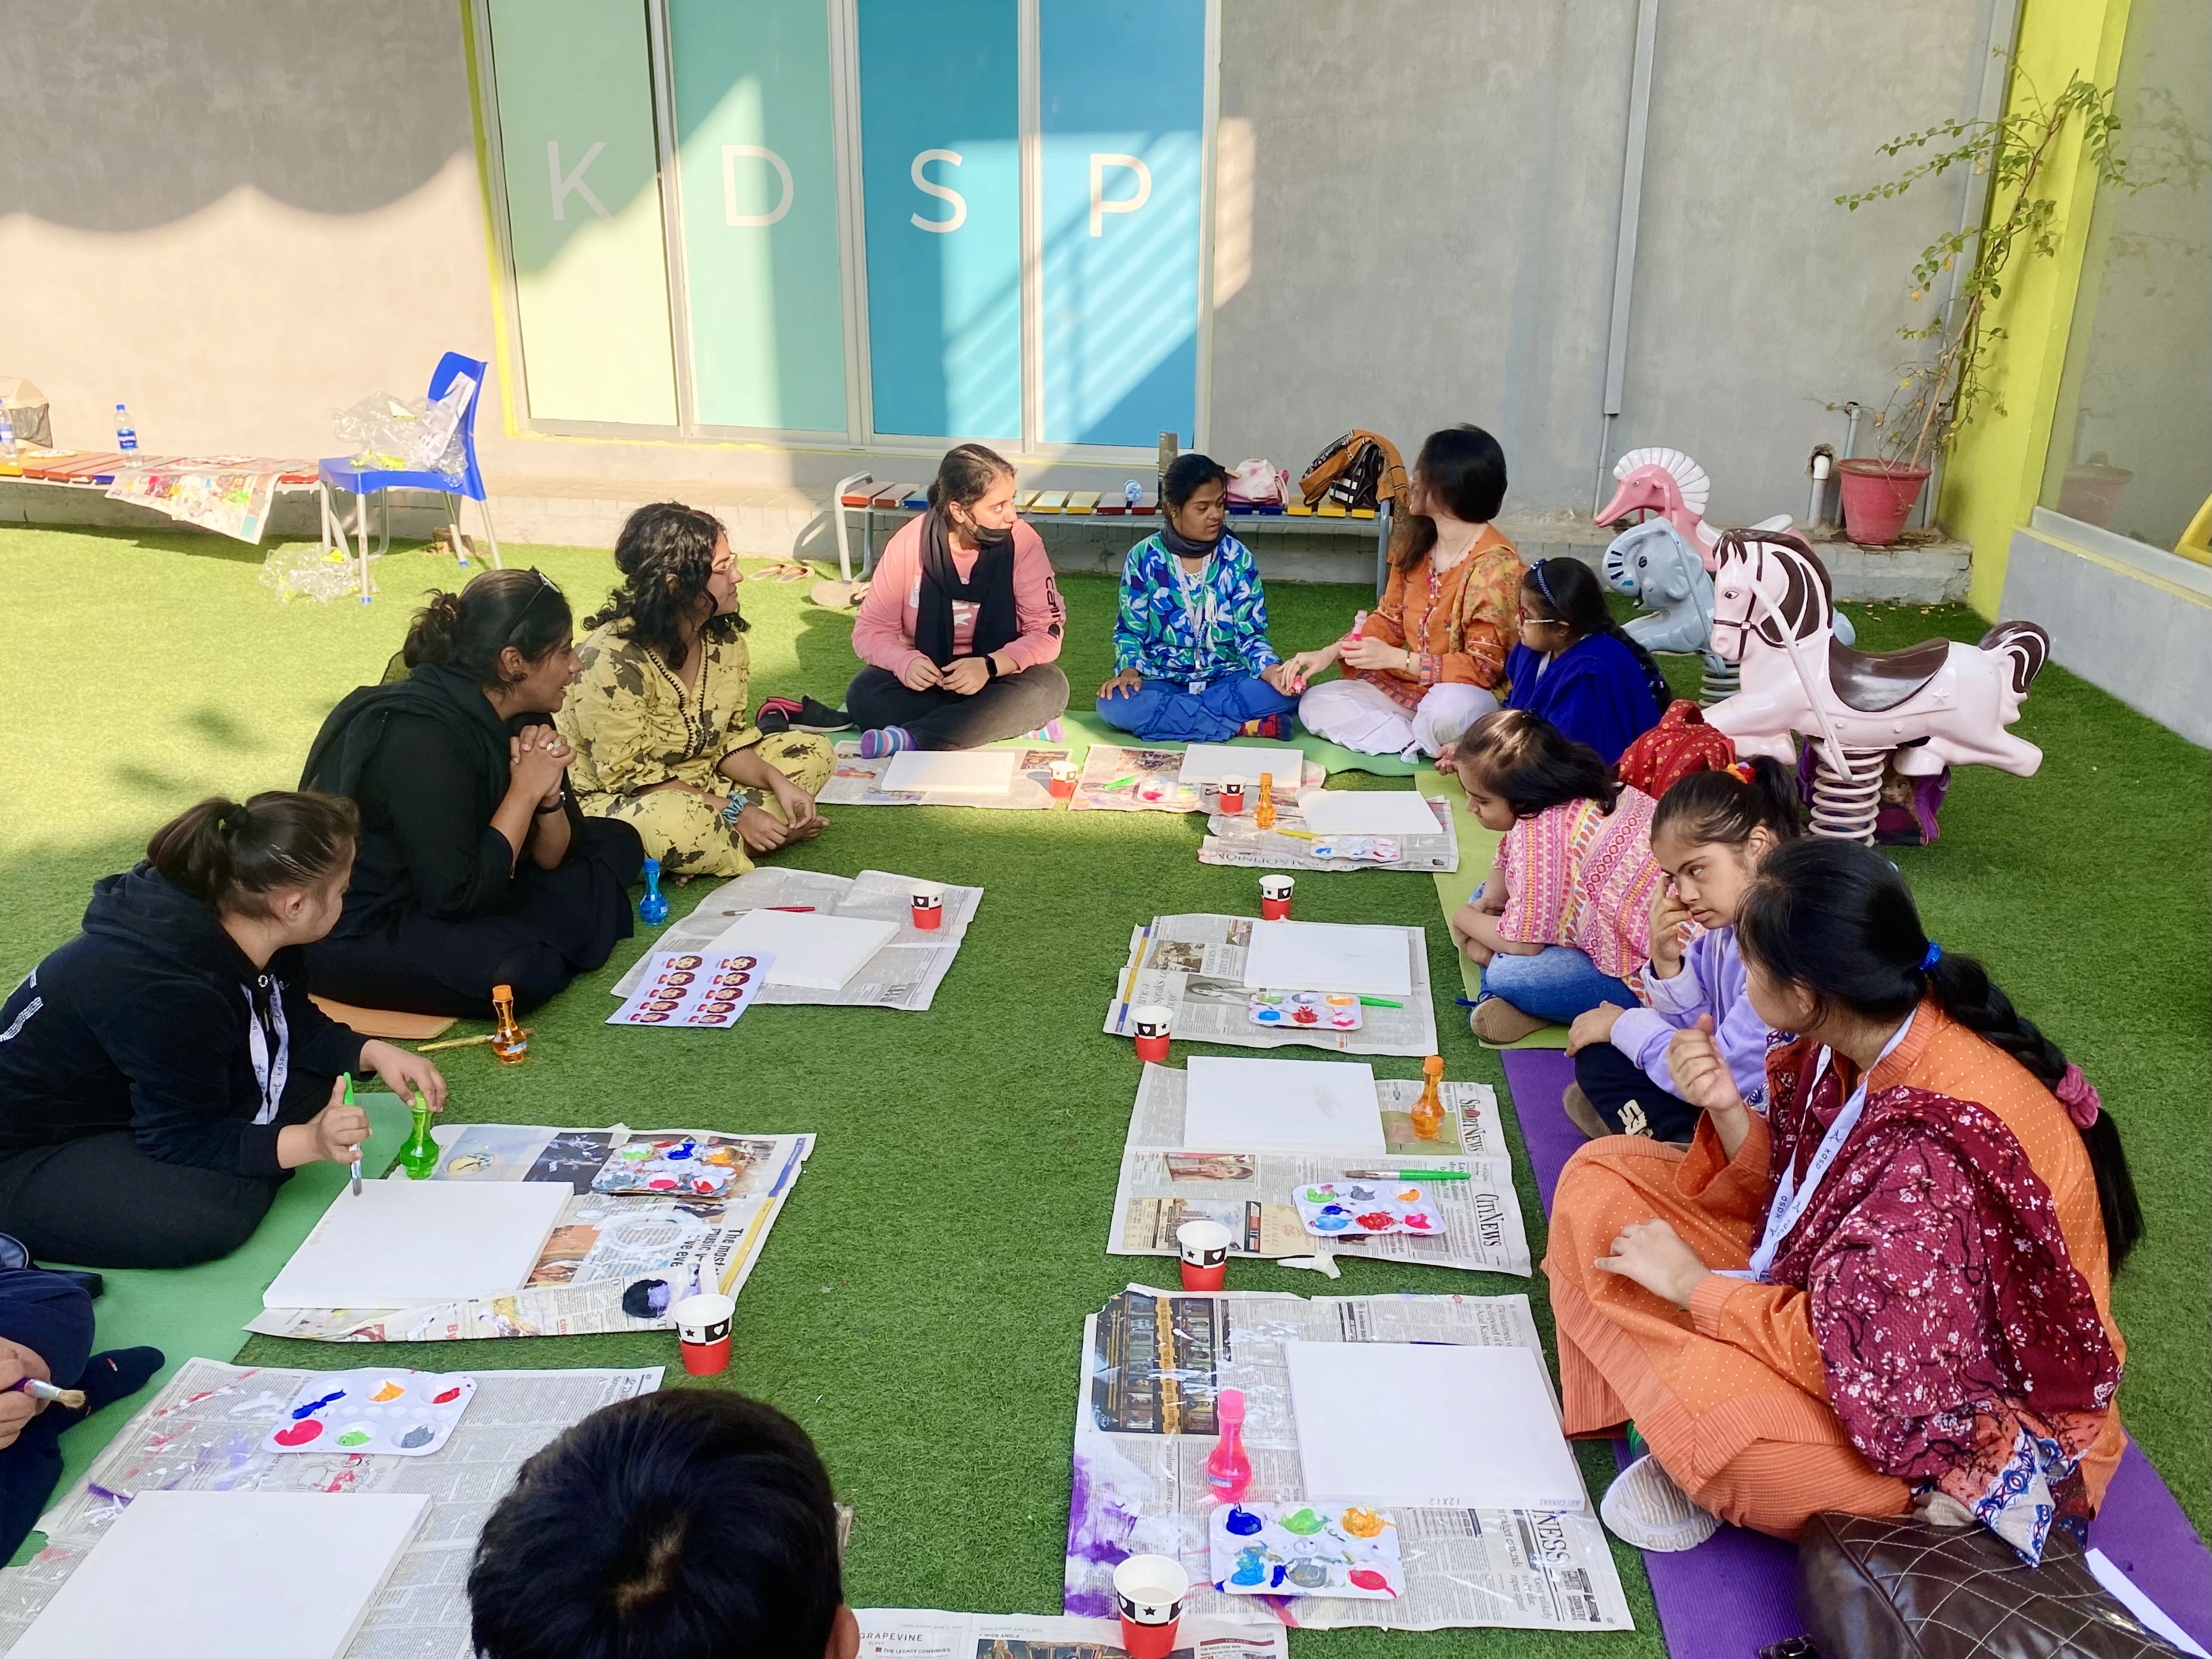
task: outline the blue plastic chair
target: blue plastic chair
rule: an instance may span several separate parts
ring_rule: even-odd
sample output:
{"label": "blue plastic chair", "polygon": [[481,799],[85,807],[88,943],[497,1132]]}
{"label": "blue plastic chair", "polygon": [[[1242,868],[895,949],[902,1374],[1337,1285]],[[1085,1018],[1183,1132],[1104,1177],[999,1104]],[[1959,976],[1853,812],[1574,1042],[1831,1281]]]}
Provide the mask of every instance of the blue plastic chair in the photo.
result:
{"label": "blue plastic chair", "polygon": [[445,499],[452,525],[455,552],[465,568],[468,561],[461,530],[459,501],[463,497],[478,502],[495,568],[503,567],[475,448],[474,424],[487,374],[485,362],[451,351],[441,358],[429,380],[428,397],[434,402],[449,390],[457,376],[466,374],[474,380],[459,426],[465,465],[459,481],[430,471],[357,469],[348,457],[325,458],[319,463],[324,550],[345,547],[346,532],[329,493],[335,487],[355,496],[353,533],[360,561],[360,599],[370,603],[366,504],[371,495],[378,496],[381,508],[379,554],[389,550],[390,506],[386,492],[395,488],[434,490]]}

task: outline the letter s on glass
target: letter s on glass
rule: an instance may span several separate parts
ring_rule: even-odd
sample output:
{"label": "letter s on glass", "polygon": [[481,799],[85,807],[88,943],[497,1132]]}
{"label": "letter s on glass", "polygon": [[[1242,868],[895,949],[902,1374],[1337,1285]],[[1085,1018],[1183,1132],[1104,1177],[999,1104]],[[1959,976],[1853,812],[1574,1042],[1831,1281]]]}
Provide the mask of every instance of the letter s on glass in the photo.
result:
{"label": "letter s on glass", "polygon": [[924,175],[924,167],[932,162],[942,162],[957,167],[963,161],[959,152],[934,148],[917,153],[910,167],[910,177],[915,187],[926,194],[950,203],[953,210],[950,217],[941,220],[927,220],[917,214],[910,216],[911,223],[921,230],[941,234],[952,232],[963,225],[967,214],[967,204],[963,195],[948,185],[933,182]]}

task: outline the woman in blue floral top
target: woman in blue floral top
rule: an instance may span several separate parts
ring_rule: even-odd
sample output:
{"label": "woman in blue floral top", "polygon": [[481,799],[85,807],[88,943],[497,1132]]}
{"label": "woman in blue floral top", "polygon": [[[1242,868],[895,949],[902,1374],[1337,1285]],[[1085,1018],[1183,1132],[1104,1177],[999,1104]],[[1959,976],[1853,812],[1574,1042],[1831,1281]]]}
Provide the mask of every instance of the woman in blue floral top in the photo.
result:
{"label": "woman in blue floral top", "polygon": [[1297,706],[1293,677],[1268,641],[1265,596],[1249,550],[1224,531],[1227,473],[1210,457],[1193,453],[1178,456],[1161,480],[1164,527],[1132,549],[1125,562],[1115,630],[1115,674],[1100,688],[1096,711],[1107,724],[1148,740],[1219,742],[1240,735],[1280,738]]}

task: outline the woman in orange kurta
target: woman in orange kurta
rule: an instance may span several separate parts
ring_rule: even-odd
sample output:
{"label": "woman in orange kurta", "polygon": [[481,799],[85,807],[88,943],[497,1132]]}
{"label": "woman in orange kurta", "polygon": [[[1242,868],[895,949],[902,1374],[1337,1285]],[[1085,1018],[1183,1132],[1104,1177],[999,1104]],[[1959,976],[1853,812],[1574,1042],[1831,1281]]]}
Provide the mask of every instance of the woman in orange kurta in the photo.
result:
{"label": "woman in orange kurta", "polygon": [[[1568,1432],[1589,1435],[1633,1420],[1658,1467],[1699,1510],[1788,1538],[1819,1511],[1893,1515],[1918,1503],[1935,1518],[1982,1521],[2033,1560],[2048,1529],[2094,1514],[2124,1445],[2113,1401],[2125,1348],[2110,1315],[2110,1274],[2142,1230],[2117,1131],[2076,1068],[1990,984],[1979,965],[1927,941],[1901,876],[1871,848],[1815,840],[1777,849],[1746,899],[1738,931],[1753,1005],[1772,1029],[1801,1032],[1769,1051],[1770,1117],[1747,1109],[1705,1029],[1678,1035],[1668,1060],[1680,1089],[1706,1112],[1687,1151],[1622,1136],[1590,1143],[1571,1160],[1557,1189],[1548,1260]],[[1633,1535],[1635,1508],[1607,1497],[1607,1519]],[[1698,1541],[1711,1522],[1675,1533],[1674,1548]],[[1656,1470],[1621,1487],[1649,1498]]]}
{"label": "woman in orange kurta", "polygon": [[1519,634],[1519,588],[1526,569],[1512,544],[1490,521],[1501,507],[1506,486],[1505,459],[1495,439],[1477,427],[1462,426],[1434,432],[1425,442],[1413,469],[1409,517],[1392,547],[1390,574],[1381,603],[1351,635],[1291,659],[1289,665],[1300,683],[1340,662],[1346,674],[1304,692],[1297,716],[1309,731],[1363,753],[1435,754],[1502,701],[1505,660]]}

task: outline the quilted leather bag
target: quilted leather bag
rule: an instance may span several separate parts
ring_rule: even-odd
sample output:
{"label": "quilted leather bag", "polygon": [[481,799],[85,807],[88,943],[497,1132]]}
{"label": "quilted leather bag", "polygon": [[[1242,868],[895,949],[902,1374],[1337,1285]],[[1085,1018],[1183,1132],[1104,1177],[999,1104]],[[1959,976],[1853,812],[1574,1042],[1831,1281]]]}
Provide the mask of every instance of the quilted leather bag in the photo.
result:
{"label": "quilted leather bag", "polygon": [[2181,1651],[2149,1631],[2095,1581],[2079,1544],[2054,1532],[2039,1566],[2026,1565],[2010,1547],[1984,1527],[1939,1528],[1910,1517],[1866,1518],[1830,1513],[1814,1516],[1801,1542],[1796,1605],[1822,1659],[2171,1659]]}

